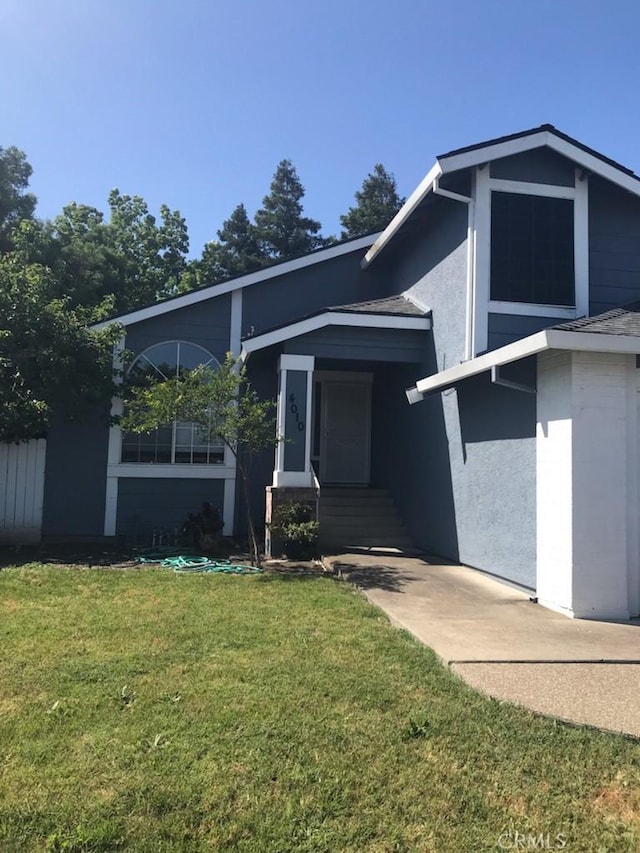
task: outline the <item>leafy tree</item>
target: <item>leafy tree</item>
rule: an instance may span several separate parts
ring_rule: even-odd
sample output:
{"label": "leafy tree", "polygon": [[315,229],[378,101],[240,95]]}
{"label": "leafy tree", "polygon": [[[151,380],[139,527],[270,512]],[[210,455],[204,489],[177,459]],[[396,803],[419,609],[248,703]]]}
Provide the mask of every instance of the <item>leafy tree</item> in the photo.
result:
{"label": "leafy tree", "polygon": [[126,391],[126,407],[121,426],[128,431],[141,433],[149,432],[178,420],[196,423],[204,441],[221,440],[235,456],[241,481],[248,523],[251,560],[255,566],[259,560],[259,549],[249,487],[249,474],[252,461],[256,453],[277,442],[275,423],[275,403],[271,400],[260,400],[248,380],[245,367],[229,353],[224,363],[216,370],[205,367],[182,373],[179,377],[158,382],[147,387],[133,386]]}
{"label": "leafy tree", "polygon": [[24,263],[18,253],[10,252],[0,257],[0,441],[20,441],[45,435],[54,415],[60,413],[70,420],[79,419],[95,411],[97,405],[105,404],[113,394],[112,365],[113,345],[122,332],[113,325],[100,332],[93,331],[87,326],[98,315],[80,307],[72,307],[71,299],[63,294],[53,272],[47,267],[34,263]]}
{"label": "leafy tree", "polygon": [[218,240],[206,244],[203,253],[198,272],[202,284],[211,283],[252,272],[264,266],[267,260],[255,226],[249,219],[246,209],[243,204],[239,204],[217,232]]}
{"label": "leafy tree", "polygon": [[363,182],[361,189],[355,193],[356,205],[350,208],[346,214],[340,217],[340,221],[343,228],[341,235],[343,239],[352,238],[382,230],[386,227],[404,203],[404,199],[398,195],[395,178],[392,173],[388,173],[382,165],[378,163]]}
{"label": "leafy tree", "polygon": [[262,241],[267,257],[273,261],[284,260],[302,255],[325,244],[319,233],[321,226],[320,222],[303,216],[303,207],[301,200],[304,195],[304,189],[290,160],[285,159],[279,163],[273,177],[269,194],[263,198],[263,207],[255,214],[255,223],[259,239]]}
{"label": "leafy tree", "polygon": [[32,218],[35,209],[36,201],[35,196],[27,191],[32,170],[24,152],[13,146],[6,148],[0,147],[0,252],[7,252],[13,246],[12,233],[21,220]]}
{"label": "leafy tree", "polygon": [[165,204],[160,207],[161,223],[157,224],[155,217],[149,213],[146,202],[139,196],[123,195],[115,188],[109,195],[110,220],[108,226],[108,244],[118,269],[121,284],[115,300],[119,311],[128,311],[177,292],[182,275],[187,267],[186,255],[189,247],[188,233],[185,221],[177,211],[171,211]]}

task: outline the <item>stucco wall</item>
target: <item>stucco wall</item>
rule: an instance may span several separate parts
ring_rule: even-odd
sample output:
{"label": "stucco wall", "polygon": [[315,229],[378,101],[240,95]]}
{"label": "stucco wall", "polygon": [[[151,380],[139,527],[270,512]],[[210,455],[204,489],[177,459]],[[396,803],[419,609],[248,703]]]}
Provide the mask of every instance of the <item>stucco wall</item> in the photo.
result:
{"label": "stucco wall", "polygon": [[432,211],[434,219],[425,222],[422,237],[396,251],[395,268],[386,264],[394,292],[411,291],[421,302],[433,310],[430,351],[420,366],[399,371],[387,370],[385,382],[374,385],[374,410],[382,426],[374,444],[375,471],[381,485],[389,485],[417,544],[431,552],[463,562],[530,587],[535,583],[535,396],[491,385],[487,375],[462,383],[458,389],[437,394],[411,407],[398,387],[400,378],[407,388],[418,379],[462,362],[465,350],[467,205],[442,199]]}
{"label": "stucco wall", "polygon": [[569,354],[544,353],[539,358],[538,378],[537,487],[538,517],[538,595],[543,604],[573,615],[588,618],[628,618],[640,609],[640,578],[638,568],[638,379],[634,356],[599,353],[576,352]]}

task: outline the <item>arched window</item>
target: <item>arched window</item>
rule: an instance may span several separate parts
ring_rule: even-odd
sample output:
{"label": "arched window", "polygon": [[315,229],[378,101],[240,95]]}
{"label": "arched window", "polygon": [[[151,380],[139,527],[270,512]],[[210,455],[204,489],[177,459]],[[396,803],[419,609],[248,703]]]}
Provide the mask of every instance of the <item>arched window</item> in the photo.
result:
{"label": "arched window", "polygon": [[[217,440],[209,442],[201,435],[197,426],[191,422],[174,421],[173,423],[148,433],[139,434],[123,432],[121,459],[122,463],[207,464],[224,464],[224,444]],[[153,346],[138,355],[128,370],[129,381],[144,383],[148,379],[166,380],[178,377],[184,372],[200,366],[217,367],[220,363],[201,346],[182,341],[168,341]]]}

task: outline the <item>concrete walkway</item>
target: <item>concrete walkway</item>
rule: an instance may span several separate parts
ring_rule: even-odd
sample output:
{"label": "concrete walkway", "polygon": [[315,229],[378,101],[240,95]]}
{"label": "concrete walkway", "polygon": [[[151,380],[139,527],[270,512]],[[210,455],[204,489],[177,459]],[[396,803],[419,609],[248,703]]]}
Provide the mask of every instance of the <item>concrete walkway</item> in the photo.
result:
{"label": "concrete walkway", "polygon": [[526,594],[467,567],[426,562],[421,559],[382,553],[357,552],[326,557],[325,564],[362,588],[370,602],[382,608],[393,622],[433,649],[458,675],[475,688],[495,698],[519,704],[541,714],[640,737],[640,620],[622,623],[573,620],[532,603]]}

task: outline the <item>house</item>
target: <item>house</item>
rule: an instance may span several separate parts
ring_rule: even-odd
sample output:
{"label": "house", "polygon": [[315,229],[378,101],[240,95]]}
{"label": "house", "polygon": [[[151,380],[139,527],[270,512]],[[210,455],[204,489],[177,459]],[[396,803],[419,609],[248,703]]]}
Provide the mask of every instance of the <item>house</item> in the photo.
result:
{"label": "house", "polygon": [[[260,458],[253,482],[254,499],[264,506],[265,496],[302,494],[332,485],[386,488],[416,545],[532,590],[542,604],[574,617],[627,618],[640,614],[639,440],[640,270],[640,181],[633,172],[548,125],[442,154],[383,233],[340,244],[230,281],[181,295],[117,318],[126,329],[125,347],[137,355],[132,369],[153,372],[166,365],[216,364],[229,351],[244,357],[259,394],[278,397],[278,425],[288,440]],[[204,445],[189,424],[175,424],[148,437],[123,436],[117,427],[97,424],[54,427],[47,438],[45,472],[32,488],[43,490],[43,511],[32,527],[44,536],[129,536],[156,528],[172,528],[205,499],[221,507],[227,535],[240,527],[234,461],[221,445]]]}

